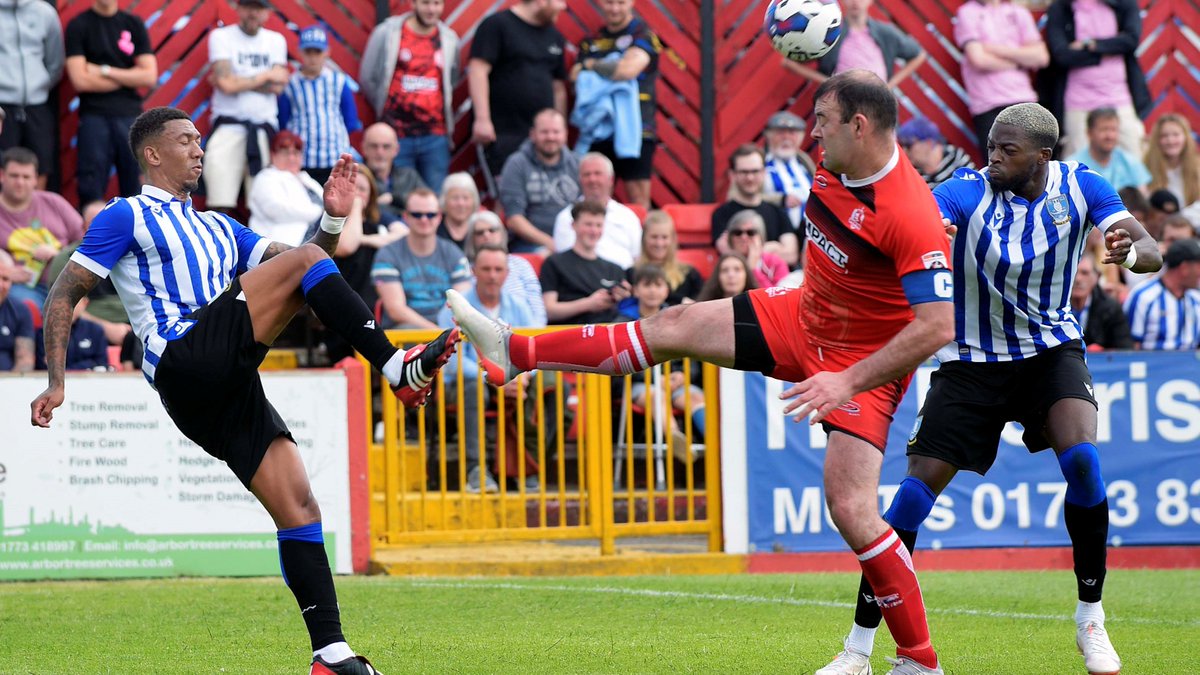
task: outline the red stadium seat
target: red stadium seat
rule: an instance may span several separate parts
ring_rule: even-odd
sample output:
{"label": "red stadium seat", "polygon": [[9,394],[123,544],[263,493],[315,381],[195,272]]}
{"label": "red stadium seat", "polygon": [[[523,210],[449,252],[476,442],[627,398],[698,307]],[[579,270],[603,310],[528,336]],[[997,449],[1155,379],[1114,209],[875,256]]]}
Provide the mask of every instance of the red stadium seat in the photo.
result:
{"label": "red stadium seat", "polygon": [[662,208],[672,219],[675,225],[680,248],[699,247],[710,247],[712,243],[712,229],[711,224],[712,214],[717,208],[718,204],[668,204]]}
{"label": "red stadium seat", "polygon": [[534,253],[515,253],[513,254],[522,258],[528,261],[533,269],[535,275],[540,276],[540,270],[545,259],[540,254]]}
{"label": "red stadium seat", "polygon": [[679,249],[677,253],[677,257],[680,262],[690,265],[697,270],[706,281],[714,270],[718,257],[719,257],[715,248],[709,247],[707,248],[695,248]]}
{"label": "red stadium seat", "polygon": [[111,345],[107,347],[107,353],[109,366],[114,370],[121,370],[122,366],[120,358],[121,350],[121,345]]}
{"label": "red stadium seat", "polygon": [[30,299],[23,300],[30,313],[33,327],[35,331],[42,328],[43,320],[41,308],[34,300]]}

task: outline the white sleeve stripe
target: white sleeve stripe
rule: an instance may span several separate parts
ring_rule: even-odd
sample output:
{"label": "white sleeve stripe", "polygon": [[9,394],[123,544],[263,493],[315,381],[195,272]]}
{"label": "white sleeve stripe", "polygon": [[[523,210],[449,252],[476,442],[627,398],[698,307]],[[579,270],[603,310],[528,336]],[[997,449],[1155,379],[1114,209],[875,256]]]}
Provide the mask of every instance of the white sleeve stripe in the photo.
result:
{"label": "white sleeve stripe", "polygon": [[260,263],[265,252],[272,241],[264,238],[255,245],[251,252],[246,266],[247,270],[252,269]]}
{"label": "white sleeve stripe", "polygon": [[102,278],[106,278],[109,275],[110,269],[93,260],[81,252],[77,250],[71,255],[70,260],[75,262],[94,274]]}
{"label": "white sleeve stripe", "polygon": [[1123,209],[1112,214],[1096,225],[1096,226],[1100,231],[1105,232],[1114,224],[1126,218],[1132,218],[1132,214]]}

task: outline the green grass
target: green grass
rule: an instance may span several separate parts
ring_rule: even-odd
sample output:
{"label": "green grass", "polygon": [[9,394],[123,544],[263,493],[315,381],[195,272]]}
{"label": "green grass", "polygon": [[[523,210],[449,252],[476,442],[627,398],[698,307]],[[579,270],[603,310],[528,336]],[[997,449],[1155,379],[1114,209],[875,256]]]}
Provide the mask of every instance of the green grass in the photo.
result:
{"label": "green grass", "polygon": [[[368,656],[386,673],[803,673],[819,668],[837,651],[849,624],[857,576],[842,574],[687,577],[462,579],[342,578],[338,582],[345,629],[353,647]],[[186,579],[161,581],[0,583],[0,673],[307,673],[307,638],[292,597],[279,579]],[[923,573],[922,579],[934,640],[949,674],[1067,674],[1084,672],[1074,646],[1074,578],[1069,572]],[[1162,675],[1197,671],[1192,649],[1200,642],[1200,621],[1196,613],[1200,571],[1118,571],[1111,573],[1106,589],[1107,624],[1128,675]],[[895,649],[884,629],[879,632],[874,659],[878,674],[888,671],[883,659]]]}

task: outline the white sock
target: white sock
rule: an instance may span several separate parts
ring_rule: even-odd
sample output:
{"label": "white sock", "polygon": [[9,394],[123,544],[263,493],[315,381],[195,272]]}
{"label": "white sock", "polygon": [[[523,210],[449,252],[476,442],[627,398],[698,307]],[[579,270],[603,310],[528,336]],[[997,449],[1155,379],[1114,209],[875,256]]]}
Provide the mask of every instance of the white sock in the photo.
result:
{"label": "white sock", "polygon": [[872,654],[875,635],[878,628],[865,628],[853,623],[851,631],[846,641],[846,649],[869,656]]}
{"label": "white sock", "polygon": [[391,386],[395,386],[401,381],[403,370],[405,349],[400,349],[382,366],[382,374],[388,381]]}
{"label": "white sock", "polygon": [[1082,625],[1091,622],[1103,625],[1105,620],[1105,613],[1101,602],[1090,603],[1079,600],[1075,614],[1075,619],[1078,625]]}
{"label": "white sock", "polygon": [[332,664],[351,658],[355,655],[346,642],[342,641],[330,644],[314,652],[314,658],[319,656],[326,662]]}

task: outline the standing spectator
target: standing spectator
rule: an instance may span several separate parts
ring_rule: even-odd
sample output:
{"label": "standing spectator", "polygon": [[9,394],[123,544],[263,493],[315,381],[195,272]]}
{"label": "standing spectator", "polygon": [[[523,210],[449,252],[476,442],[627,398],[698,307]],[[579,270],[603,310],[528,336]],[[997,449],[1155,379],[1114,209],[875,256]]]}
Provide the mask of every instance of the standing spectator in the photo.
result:
{"label": "standing spectator", "polygon": [[897,140],[904,149],[909,159],[930,188],[935,187],[950,178],[958,168],[973,168],[970,156],[961,148],[947,142],[937,126],[924,117],[915,117],[897,128]]}
{"label": "standing spectator", "polygon": [[[530,307],[535,326],[545,326],[547,321],[544,299],[541,284],[530,262],[517,254],[507,256],[508,272],[503,291],[510,296],[519,298]],[[485,210],[474,213],[468,220],[468,233],[464,250],[469,260],[473,260],[477,249],[485,245],[499,245],[508,251],[508,233],[500,219],[494,212]]]}
{"label": "standing spectator", "polygon": [[646,208],[650,206],[653,159],[657,145],[656,128],[656,86],[658,75],[658,63],[663,47],[657,36],[650,30],[645,21],[634,16],[632,0],[604,0],[600,3],[605,24],[597,33],[584,39],[579,46],[580,57],[571,76],[576,82],[584,69],[607,82],[635,82],[641,123],[639,148],[636,154],[617,153],[617,135],[621,130],[614,127],[614,134],[591,144],[590,149],[602,153],[614,163],[617,177],[623,182],[627,199]]}
{"label": "standing spectator", "polygon": [[0,175],[3,179],[0,185],[0,247],[9,252],[18,264],[10,273],[13,283],[10,293],[17,300],[32,299],[40,308],[46,299],[50,283],[47,265],[64,246],[80,241],[82,237],[82,219],[66,200],[58,194],[37,189],[39,159],[32,151],[18,146],[4,152],[0,159]]}
{"label": "standing spectator", "polygon": [[662,269],[669,287],[666,303],[671,306],[694,301],[705,281],[695,268],[678,260],[678,239],[673,220],[666,212],[659,210],[648,212],[643,225],[641,248],[641,254],[637,261],[638,266],[652,264]]}
{"label": "standing spectator", "polygon": [[414,169],[408,168],[399,169],[394,164],[399,151],[399,140],[395,131],[389,124],[377,122],[367,127],[364,132],[362,142],[362,152],[365,164],[375,178],[379,206],[386,216],[398,218],[407,194],[418,187],[427,187]]}
{"label": "standing spectator", "polygon": [[1136,53],[1143,31],[1138,0],[1055,0],[1046,12],[1046,40],[1052,63],[1039,77],[1050,111],[1064,121],[1065,144],[1063,155],[1068,156],[1081,151],[1090,132],[1090,124],[1085,127],[1089,112],[1101,108],[1112,108],[1119,115],[1120,146],[1128,154],[1140,156],[1145,130],[1142,120],[1150,111],[1153,102]]}
{"label": "standing spectator", "polygon": [[486,165],[492,175],[500,174],[509,156],[516,152],[528,136],[537,116],[545,109],[552,108],[565,116],[567,97],[566,87],[565,38],[554,26],[558,14],[566,7],[565,0],[521,0],[515,7],[486,17],[477,28],[471,48],[467,71],[474,118],[472,141],[485,146]]}
{"label": "standing spectator", "polygon": [[48,100],[50,92],[61,80],[64,64],[64,52],[62,28],[54,4],[27,0],[3,0],[0,16],[0,66],[0,105],[7,114],[7,122],[0,131],[0,151],[16,147],[30,148],[36,154],[41,171],[37,180],[38,190],[46,189],[48,177],[55,174],[57,158],[58,114]]}
{"label": "standing spectator", "polygon": [[745,258],[757,284],[761,287],[767,288],[779,285],[789,272],[787,264],[778,256],[764,250],[765,226],[761,217],[757,212],[748,209],[736,213],[730,220],[727,232],[730,250]]}
{"label": "standing spectator", "polygon": [[766,230],[765,251],[779,256],[789,265],[799,264],[800,239],[793,227],[787,213],[778,205],[763,200],[765,168],[765,157],[761,149],[751,143],[738,147],[730,157],[728,174],[731,186],[730,199],[715,210],[712,216],[712,239],[719,252],[723,254],[731,250],[727,229],[731,218],[738,212],[749,209],[755,211],[762,217]]}
{"label": "standing spectator", "polygon": [[[874,0],[842,0],[843,19],[842,34],[829,52],[818,61],[816,70],[809,68],[785,58],[782,62],[789,70],[819,84],[836,73],[858,68],[873,72],[890,87],[896,88],[925,62],[927,53],[914,38],[893,25],[870,18],[868,12]],[[905,64],[897,71],[895,65],[897,60]]]}
{"label": "standing spectator", "polygon": [[324,184],[342,152],[350,152],[349,133],[362,129],[354,99],[355,86],[349,77],[339,70],[328,67],[329,47],[327,32],[322,25],[313,25],[300,32],[301,67],[299,71],[291,76],[284,90],[277,99],[279,128],[293,131],[303,141],[304,151],[302,167],[319,184]]}
{"label": "standing spectator", "polygon": [[1010,0],[967,0],[956,12],[955,42],[963,50],[962,79],[967,91],[968,109],[972,116],[980,152],[986,156],[988,136],[993,122],[1000,111],[1011,104],[1037,101],[1037,96],[1031,83],[1030,70],[1045,67],[1049,61],[1049,54],[1030,12],[1026,7]]}
{"label": "standing spectator", "polygon": [[1164,189],[1169,190],[1178,202],[1176,211],[1200,200],[1200,157],[1190,124],[1185,116],[1169,112],[1158,118],[1153,126],[1144,160],[1151,177],[1149,188],[1153,202],[1153,192]]}
{"label": "standing spectator", "polygon": [[714,272],[705,283],[697,298],[697,302],[702,302],[724,298],[730,298],[759,287],[747,262],[739,253],[726,253],[719,258]]}
{"label": "standing spectator", "polygon": [[[583,199],[607,205],[603,234],[597,245],[597,255],[628,270],[640,253],[642,226],[638,216],[628,207],[613,199],[614,177],[614,165],[609,158],[598,152],[589,152],[579,160],[579,184]],[[554,250],[559,253],[573,248],[575,237],[570,206],[563,208],[556,217],[553,230]]]}
{"label": "standing spectator", "polygon": [[606,209],[602,203],[584,200],[571,208],[576,235],[575,244],[571,250],[549,256],[543,264],[540,278],[549,324],[587,324],[611,322],[617,317],[617,305],[630,295],[630,285],[625,279],[625,273],[620,267],[599,257],[595,249],[603,232]]}
{"label": "standing spectator", "polygon": [[1129,320],[1132,337],[1136,348],[1144,350],[1200,350],[1200,258],[1200,240],[1190,238],[1172,243],[1164,257],[1165,269],[1160,276],[1133,289],[1125,301],[1124,310]]}
{"label": "standing spectator", "polygon": [[499,200],[504,209],[508,227],[511,233],[510,250],[514,252],[554,251],[553,231],[558,213],[578,200],[581,191],[578,183],[579,159],[571,150],[565,147],[567,136],[566,118],[556,109],[546,109],[536,115],[528,139],[505,161],[499,184]]}
{"label": "standing spectator", "polygon": [[469,218],[480,209],[480,198],[477,185],[471,175],[465,172],[448,175],[442,184],[440,199],[443,215],[442,222],[438,230],[438,235],[450,241],[464,250],[469,236]]}
{"label": "standing spectator", "polygon": [[269,154],[269,138],[278,127],[278,96],[288,84],[287,47],[284,35],[264,27],[270,11],[268,0],[238,0],[238,23],[213,30],[208,39],[210,78],[213,85],[212,105],[213,127],[205,146],[204,173],[208,208],[228,213],[236,209],[240,190],[244,187],[248,197],[254,176],[262,169]]}
{"label": "standing spectator", "polygon": [[263,169],[256,178],[249,194],[248,205],[250,212],[249,227],[262,237],[287,244],[294,247],[299,246],[305,241],[307,232],[320,219],[323,212],[323,186],[301,169],[305,155],[303,139],[288,129],[276,133],[271,146],[271,165]]}
{"label": "standing spectator", "polygon": [[116,167],[120,197],[135,196],[140,190],[140,170],[128,144],[128,133],[134,119],[141,113],[143,99],[138,90],[153,87],[158,79],[157,62],[143,21],[135,15],[119,9],[117,0],[93,0],[92,6],[74,18],[66,27],[66,71],[72,85],[79,94],[77,185],[79,203],[84,204],[105,198],[110,168]]}
{"label": "standing spectator", "polygon": [[445,4],[443,0],[413,0],[413,11],[389,18],[372,30],[360,67],[360,78],[364,91],[379,120],[392,126],[400,139],[397,166],[416,169],[427,186],[436,191],[440,189],[448,171],[454,122],[453,95],[459,74],[458,58],[459,36],[441,20]]}
{"label": "standing spectator", "polygon": [[1106,294],[1099,285],[1100,276],[1095,259],[1090,253],[1085,253],[1080,258],[1070,296],[1071,308],[1083,330],[1083,339],[1090,352],[1099,349],[1133,349],[1133,341],[1130,335],[1130,326],[1120,303]]}
{"label": "standing spectator", "polygon": [[1111,108],[1099,108],[1087,114],[1087,144],[1068,158],[1082,163],[1105,178],[1117,190],[1127,187],[1134,187],[1144,191],[1151,180],[1151,174],[1136,154],[1131,154],[1118,144],[1120,136],[1120,122],[1119,113]]}
{"label": "standing spectator", "polygon": [[10,291],[19,272],[12,258],[7,252],[0,250],[0,372],[28,372],[33,370],[35,361],[34,328],[29,308],[24,301],[12,297]]}
{"label": "standing spectator", "polygon": [[764,196],[768,199],[779,199],[781,204],[786,210],[794,230],[800,230],[804,210],[812,185],[812,177],[815,173],[815,163],[801,148],[806,128],[806,124],[802,118],[788,111],[780,111],[772,115],[768,120],[764,134],[766,171],[764,183]]}
{"label": "standing spectator", "polygon": [[428,188],[418,188],[408,194],[404,215],[410,231],[405,237],[378,250],[372,268],[372,277],[383,306],[384,315],[394,326],[402,328],[436,328],[438,312],[445,303],[445,291],[451,288],[461,291],[469,289],[471,277],[467,261],[461,249],[436,235],[441,216],[436,193]]}

